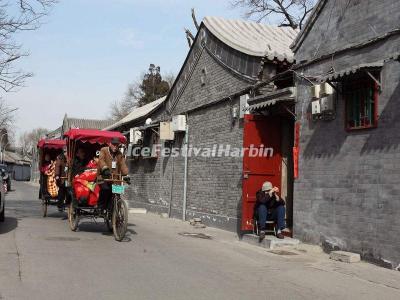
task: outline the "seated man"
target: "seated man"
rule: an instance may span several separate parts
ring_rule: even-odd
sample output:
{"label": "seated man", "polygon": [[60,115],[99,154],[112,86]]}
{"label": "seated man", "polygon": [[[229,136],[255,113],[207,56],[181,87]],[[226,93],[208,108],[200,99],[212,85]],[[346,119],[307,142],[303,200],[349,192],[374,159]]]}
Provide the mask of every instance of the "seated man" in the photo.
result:
{"label": "seated man", "polygon": [[98,203],[98,207],[101,211],[107,208],[108,202],[112,195],[112,191],[111,184],[103,181],[103,179],[107,179],[112,177],[112,175],[119,175],[126,176],[128,173],[128,168],[124,157],[122,153],[120,152],[118,147],[120,143],[118,138],[113,138],[108,146],[109,147],[103,147],[100,151],[98,165],[98,181],[101,185],[100,188],[100,193]]}
{"label": "seated man", "polygon": [[262,185],[261,190],[257,191],[256,196],[255,212],[258,219],[258,223],[260,228],[260,242],[265,238],[266,221],[275,221],[277,228],[277,232],[276,237],[280,239],[284,238],[282,231],[285,227],[285,201],[278,196],[279,189],[277,187],[273,187],[271,182],[267,181]]}

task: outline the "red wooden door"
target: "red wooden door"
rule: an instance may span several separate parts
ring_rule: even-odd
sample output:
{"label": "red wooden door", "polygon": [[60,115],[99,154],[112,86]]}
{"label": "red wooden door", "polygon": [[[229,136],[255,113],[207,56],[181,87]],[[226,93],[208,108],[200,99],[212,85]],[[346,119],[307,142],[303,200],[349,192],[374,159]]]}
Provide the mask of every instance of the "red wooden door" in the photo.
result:
{"label": "red wooden door", "polygon": [[261,187],[264,181],[268,181],[272,182],[273,186],[281,187],[281,128],[279,119],[275,118],[256,115],[245,115],[244,124],[244,147],[249,149],[252,144],[255,148],[264,148],[263,153],[268,155],[261,155],[254,156],[254,152],[246,151],[243,158],[243,172],[242,205],[242,218],[241,229],[245,231],[253,229],[253,210],[256,199],[256,193]]}

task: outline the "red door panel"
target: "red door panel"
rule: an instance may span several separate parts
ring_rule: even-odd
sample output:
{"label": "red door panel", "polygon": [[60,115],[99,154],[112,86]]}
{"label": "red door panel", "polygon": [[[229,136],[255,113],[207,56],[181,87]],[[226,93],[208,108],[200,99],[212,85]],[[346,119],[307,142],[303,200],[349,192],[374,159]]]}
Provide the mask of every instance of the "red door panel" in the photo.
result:
{"label": "red door panel", "polygon": [[242,219],[241,229],[245,231],[253,229],[253,210],[256,199],[255,195],[265,181],[270,181],[274,186],[281,187],[281,128],[279,119],[275,118],[256,115],[245,115],[244,124],[244,139],[243,146],[248,149],[252,145],[257,148],[272,148],[273,152],[267,150],[268,156],[260,155],[254,156],[254,151],[252,158],[250,151],[245,151],[243,160]]}

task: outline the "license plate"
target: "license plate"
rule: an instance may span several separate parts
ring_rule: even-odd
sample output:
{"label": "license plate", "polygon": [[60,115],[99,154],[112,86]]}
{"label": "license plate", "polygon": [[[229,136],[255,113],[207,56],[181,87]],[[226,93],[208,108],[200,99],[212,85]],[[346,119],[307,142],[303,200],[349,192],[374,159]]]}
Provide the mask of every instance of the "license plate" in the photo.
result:
{"label": "license plate", "polygon": [[124,194],[124,186],[120,185],[112,185],[112,193],[117,194]]}

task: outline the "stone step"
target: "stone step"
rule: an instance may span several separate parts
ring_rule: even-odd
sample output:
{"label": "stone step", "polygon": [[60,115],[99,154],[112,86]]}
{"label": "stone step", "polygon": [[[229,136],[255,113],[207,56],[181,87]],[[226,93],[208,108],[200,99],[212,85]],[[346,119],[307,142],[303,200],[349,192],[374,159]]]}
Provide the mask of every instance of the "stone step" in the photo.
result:
{"label": "stone step", "polygon": [[330,252],[330,259],[343,262],[350,263],[360,262],[360,254],[356,253],[349,252],[343,251],[334,251]]}
{"label": "stone step", "polygon": [[147,213],[147,209],[145,208],[129,208],[129,213],[132,214],[145,214]]}
{"label": "stone step", "polygon": [[294,247],[300,244],[300,241],[297,239],[286,237],[283,239],[279,239],[272,235],[266,235],[265,239],[260,243],[259,241],[259,237],[257,235],[253,234],[245,234],[242,238],[242,242],[245,242],[249,244],[259,246],[268,249],[275,249],[281,247],[285,247],[292,246]]}

